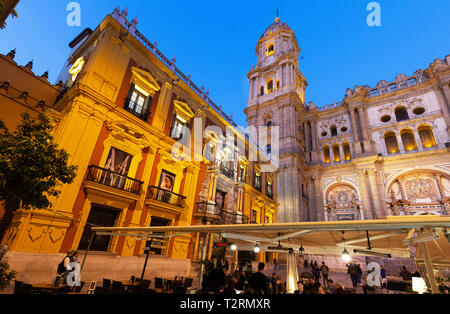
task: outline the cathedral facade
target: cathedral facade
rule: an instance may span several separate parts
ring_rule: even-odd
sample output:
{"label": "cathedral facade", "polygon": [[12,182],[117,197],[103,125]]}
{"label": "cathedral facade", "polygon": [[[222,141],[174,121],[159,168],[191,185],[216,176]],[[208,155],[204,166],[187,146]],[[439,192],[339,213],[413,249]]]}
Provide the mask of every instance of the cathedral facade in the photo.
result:
{"label": "cathedral facade", "polygon": [[387,216],[432,214],[437,215],[448,215],[450,208],[450,127],[450,56],[435,60],[426,70],[419,70],[409,76],[400,73],[391,84],[383,80],[374,87],[360,85],[347,90],[342,101],[331,106],[320,107],[305,101],[306,80],[300,69],[298,60],[300,49],[293,30],[277,17],[260,38],[256,46],[257,64],[248,74],[250,88],[248,106],[245,110],[249,126],[279,127],[279,139],[278,200],[280,204],[277,221],[332,221],[374,219]]}

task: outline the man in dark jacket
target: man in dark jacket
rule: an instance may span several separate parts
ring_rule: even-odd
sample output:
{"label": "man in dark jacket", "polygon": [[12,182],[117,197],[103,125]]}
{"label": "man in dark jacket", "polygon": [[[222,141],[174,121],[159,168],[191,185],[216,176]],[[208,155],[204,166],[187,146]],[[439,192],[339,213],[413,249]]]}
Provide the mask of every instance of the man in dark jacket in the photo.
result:
{"label": "man in dark jacket", "polygon": [[207,286],[209,290],[210,291],[216,293],[222,292],[221,291],[225,285],[225,273],[221,263],[218,263],[216,268],[213,269],[208,276],[207,280],[208,284]]}
{"label": "man in dark jacket", "polygon": [[254,289],[255,294],[260,294],[262,293],[267,294],[268,292],[268,283],[266,275],[261,272],[264,270],[265,264],[263,263],[259,263],[258,266],[258,272],[252,274],[249,281],[250,287]]}
{"label": "man in dark jacket", "polygon": [[358,271],[356,265],[352,263],[346,265],[348,269],[347,274],[350,275],[351,280],[354,288],[358,287],[357,286],[358,278]]}

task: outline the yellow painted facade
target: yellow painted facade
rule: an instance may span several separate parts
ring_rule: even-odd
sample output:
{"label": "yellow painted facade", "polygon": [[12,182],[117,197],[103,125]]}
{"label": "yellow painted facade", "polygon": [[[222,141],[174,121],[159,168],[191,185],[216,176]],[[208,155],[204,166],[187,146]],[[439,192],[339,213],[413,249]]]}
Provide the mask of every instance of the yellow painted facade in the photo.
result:
{"label": "yellow painted facade", "polygon": [[[219,157],[221,150],[211,139],[214,133],[203,131],[214,125],[224,132],[215,139],[225,136],[225,129],[230,126],[236,138],[251,146],[238,132],[232,120],[210,101],[206,93],[197,87],[170,61],[166,58],[127,22],[120,24],[114,14],[107,16],[95,30],[78,37],[73,43],[75,48],[63,73],[62,82],[53,92],[44,110],[51,116],[55,124],[54,137],[56,142],[70,154],[69,163],[78,166],[77,176],[72,184],[63,186],[60,196],[52,200],[52,209],[18,210],[3,242],[8,243],[12,252],[45,253],[62,253],[70,249],[86,250],[90,238],[89,225],[98,225],[123,227],[132,226],[246,223],[254,210],[258,210],[258,222],[276,222],[277,202],[276,174],[262,174],[259,190],[254,189],[256,161],[248,161],[244,151],[240,159],[227,164]],[[200,244],[198,235],[189,234],[152,242],[152,253],[178,259],[198,258],[197,250],[207,244],[210,257],[214,238]],[[91,250],[125,256],[138,256],[144,253],[145,241],[131,237],[112,237],[108,240],[99,236],[92,241]],[[185,160],[175,160],[171,153],[190,135],[190,147],[181,149]],[[206,144],[213,146],[212,160],[205,159]],[[200,147],[194,143],[193,136],[198,130],[203,139]],[[15,81],[10,84],[19,91],[28,89]],[[10,91],[0,91],[10,98],[19,98]],[[184,125],[182,139],[177,138],[178,128]],[[13,118],[3,112],[1,118],[9,122]],[[268,181],[271,185],[271,198],[266,195]],[[14,56],[0,56],[12,64]],[[213,211],[204,211],[205,201]]]}

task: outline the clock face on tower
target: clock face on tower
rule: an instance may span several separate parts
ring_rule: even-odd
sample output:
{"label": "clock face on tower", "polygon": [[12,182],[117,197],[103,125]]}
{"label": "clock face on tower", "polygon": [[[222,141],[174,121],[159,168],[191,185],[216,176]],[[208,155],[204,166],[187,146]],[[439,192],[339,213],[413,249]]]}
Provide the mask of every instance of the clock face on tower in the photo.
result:
{"label": "clock face on tower", "polygon": [[266,66],[274,62],[274,58],[275,57],[271,56],[266,60],[265,64]]}

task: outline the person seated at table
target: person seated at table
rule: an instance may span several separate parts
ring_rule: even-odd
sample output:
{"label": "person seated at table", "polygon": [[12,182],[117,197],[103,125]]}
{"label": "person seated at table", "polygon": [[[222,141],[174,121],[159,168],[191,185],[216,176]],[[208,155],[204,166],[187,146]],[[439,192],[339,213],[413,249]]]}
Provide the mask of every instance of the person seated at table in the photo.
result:
{"label": "person seated at table", "polygon": [[304,294],[317,294],[318,288],[320,284],[313,279],[315,278],[310,278],[308,283],[304,286]]}
{"label": "person seated at table", "polygon": [[327,287],[325,289],[327,294],[336,294],[336,289],[334,285],[333,286],[333,281],[332,279],[328,279],[327,283]]}
{"label": "person seated at table", "polygon": [[335,285],[336,290],[336,294],[345,294],[345,290],[344,286],[340,283],[339,283]]}
{"label": "person seated at table", "polygon": [[216,267],[210,273],[207,278],[207,286],[209,291],[216,293],[220,293],[223,288],[225,285],[225,273],[223,267],[222,267],[219,262]]}
{"label": "person seated at table", "polygon": [[303,281],[298,281],[297,284],[297,290],[294,291],[294,294],[303,294],[304,286],[302,282]]}

